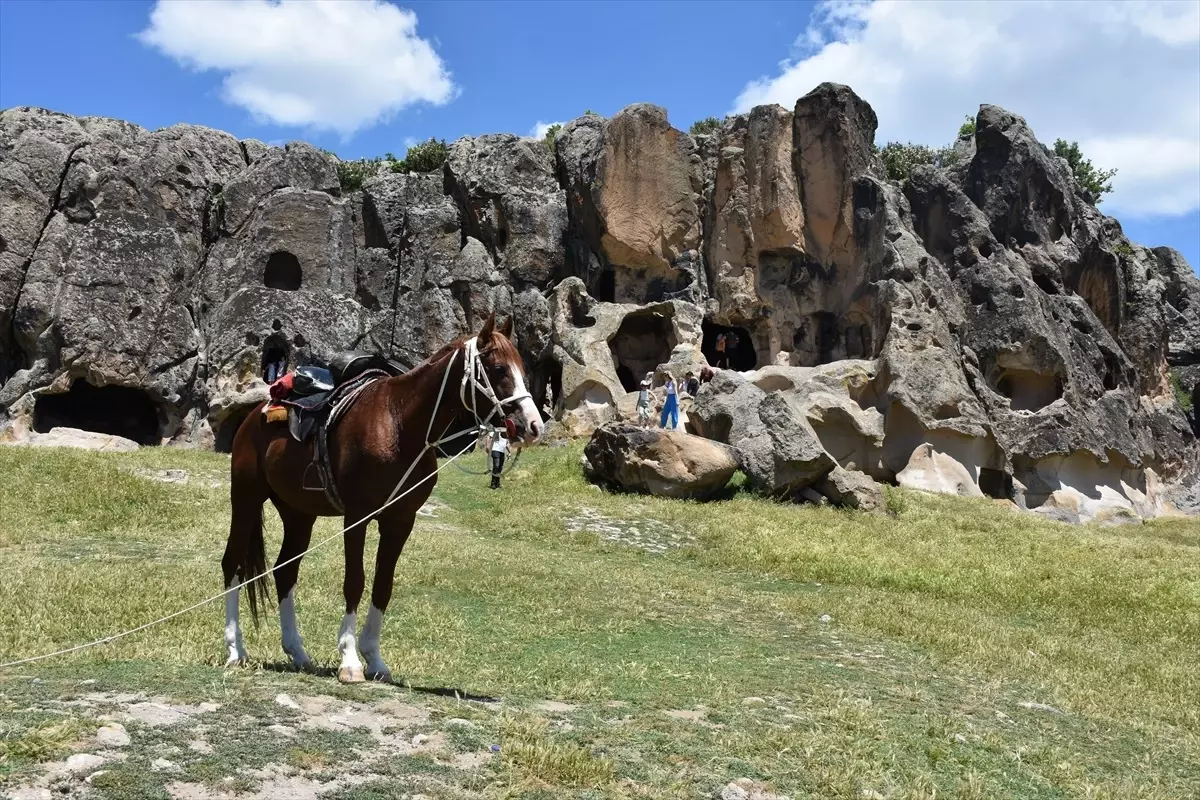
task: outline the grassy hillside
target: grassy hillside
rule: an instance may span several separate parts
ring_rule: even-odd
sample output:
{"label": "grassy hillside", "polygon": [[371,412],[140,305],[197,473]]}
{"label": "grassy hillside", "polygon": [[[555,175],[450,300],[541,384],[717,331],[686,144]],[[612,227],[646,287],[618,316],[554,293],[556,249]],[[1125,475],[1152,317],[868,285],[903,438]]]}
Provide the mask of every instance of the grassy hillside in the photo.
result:
{"label": "grassy hillside", "polygon": [[[45,767],[73,751],[98,752],[92,736],[106,713],[124,720],[132,740],[91,784],[100,797],[149,797],[193,791],[293,791],[300,781],[316,796],[369,799],[419,791],[433,797],[715,797],[729,781],[747,777],[790,797],[1196,797],[1200,782],[1200,525],[1190,519],[1118,528],[1068,527],[993,505],[891,490],[888,516],[777,504],[736,489],[712,504],[607,495],[581,480],[576,446],[527,452],[498,493],[486,489],[486,478],[447,469],[401,560],[383,639],[384,655],[403,686],[340,687],[329,675],[293,675],[283,667],[276,619],[246,630],[252,668],[224,671],[220,603],[109,646],[0,674],[0,789],[37,782]],[[0,609],[0,662],[97,638],[186,606],[221,589],[219,563],[228,521],[227,456],[154,449],[123,456],[0,447]],[[342,564],[337,542],[303,562],[297,605],[309,652],[327,668],[335,667]],[[146,719],[139,702],[192,708],[169,726]],[[370,724],[330,716],[335,703],[351,703]],[[280,525],[268,512],[268,557],[278,551]],[[320,522],[313,541],[341,527],[331,518]]]}

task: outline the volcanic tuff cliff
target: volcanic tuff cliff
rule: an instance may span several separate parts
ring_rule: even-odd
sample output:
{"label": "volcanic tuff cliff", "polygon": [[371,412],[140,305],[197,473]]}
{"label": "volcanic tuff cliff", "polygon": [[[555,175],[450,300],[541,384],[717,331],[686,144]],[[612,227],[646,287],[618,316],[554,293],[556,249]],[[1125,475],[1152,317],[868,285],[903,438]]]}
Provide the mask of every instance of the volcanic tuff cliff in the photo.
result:
{"label": "volcanic tuff cliff", "polygon": [[847,87],[824,83],[789,109],[762,105],[695,139],[671,126],[662,108],[634,104],[609,119],[588,115],[565,125],[552,152],[539,140],[504,134],[458,139],[441,174],[382,174],[353,194],[340,191],[334,159],[302,142],[277,148],[188,124],[151,132],[121,121],[17,107],[0,112],[0,398],[8,438],[62,424],[123,432],[142,441],[227,445],[237,422],[263,394],[263,361],[321,362],[341,348],[373,349],[411,366],[448,339],[478,326],[490,311],[515,315],[517,338],[539,402],[545,397],[565,431],[581,433],[631,410],[634,377],[664,362],[681,371],[702,364],[720,330],[742,334],[733,367],[754,370],[758,387],[842,386],[792,403],[833,461],[893,481],[923,444],[954,458],[987,493],[1011,496],[1013,480],[1042,503],[1058,483],[1088,483],[1084,495],[1158,496],[1157,480],[1193,489],[1198,458],[1195,436],[1171,389],[1167,371],[1174,366],[1190,391],[1200,382],[1200,283],[1178,252],[1132,245],[1116,223],[1083,200],[1067,166],[1041,145],[1021,118],[994,106],[980,107],[974,137],[959,140],[955,167],[921,167],[902,186],[885,179],[874,147],[875,113]]}

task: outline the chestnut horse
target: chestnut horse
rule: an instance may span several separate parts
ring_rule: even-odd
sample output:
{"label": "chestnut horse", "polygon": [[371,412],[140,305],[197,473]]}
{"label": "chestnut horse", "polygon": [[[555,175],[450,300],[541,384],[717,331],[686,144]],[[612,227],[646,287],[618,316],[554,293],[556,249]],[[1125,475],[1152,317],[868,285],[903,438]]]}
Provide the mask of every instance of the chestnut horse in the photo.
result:
{"label": "chestnut horse", "polygon": [[[229,665],[245,663],[246,656],[239,624],[239,583],[247,587],[253,617],[257,623],[262,587],[250,580],[266,572],[262,508],[269,499],[282,519],[285,534],[274,572],[279,609],[282,647],[297,669],[312,668],[296,623],[295,592],[301,554],[307,551],[316,517],[343,515],[347,529],[344,534],[345,573],[343,587],[345,610],[337,640],[341,658],[337,679],[348,684],[367,679],[390,680],[390,673],[379,652],[383,616],[391,597],[396,563],[413,527],[416,512],[428,498],[436,482],[437,458],[435,445],[452,434],[504,419],[511,432],[530,444],[539,438],[544,423],[526,388],[520,356],[511,341],[512,319],[497,329],[492,314],[476,337],[459,337],[406,374],[371,382],[329,433],[329,456],[344,511],[336,510],[323,491],[304,488],[304,473],[312,461],[312,442],[295,442],[284,423],[268,423],[258,406],[241,425],[233,441],[231,465],[232,520],[222,565],[225,588],[238,587],[227,593],[225,637]],[[357,612],[365,583],[363,560],[366,528],[371,517],[377,520],[380,535],[370,606],[356,641]],[[380,512],[380,508],[424,478],[430,478]]]}

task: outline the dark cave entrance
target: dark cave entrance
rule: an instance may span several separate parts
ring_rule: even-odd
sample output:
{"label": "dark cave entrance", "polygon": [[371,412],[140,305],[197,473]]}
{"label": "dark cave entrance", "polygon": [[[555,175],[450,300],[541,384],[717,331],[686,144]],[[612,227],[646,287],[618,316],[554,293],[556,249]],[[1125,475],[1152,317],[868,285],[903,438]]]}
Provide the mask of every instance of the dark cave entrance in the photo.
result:
{"label": "dark cave entrance", "polygon": [[117,386],[95,387],[81,378],[75,380],[68,392],[63,394],[44,394],[37,397],[34,410],[34,431],[45,434],[55,427],[67,427],[123,437],[144,445],[157,445],[161,443],[160,426],[156,404],[145,391],[133,387]]}
{"label": "dark cave entrance", "polygon": [[615,269],[610,267],[602,270],[596,277],[593,282],[593,286],[589,288],[589,294],[596,299],[603,302],[616,302],[616,276]]}
{"label": "dark cave entrance", "polygon": [[668,361],[677,341],[671,320],[661,312],[647,311],[636,311],[626,315],[616,333],[609,343],[617,375],[626,391],[636,391],[641,380],[647,372],[653,371],[658,365]]}
{"label": "dark cave entrance", "polygon": [[264,344],[262,352],[260,373],[264,381],[270,384],[286,373],[289,355],[289,346],[286,338],[279,334],[272,334]]}
{"label": "dark cave entrance", "polygon": [[295,291],[301,289],[302,279],[302,271],[300,263],[297,257],[288,251],[277,251],[270,254],[265,267],[263,280],[265,287],[288,291]]}
{"label": "dark cave entrance", "polygon": [[530,390],[536,407],[546,418],[551,418],[562,395],[562,366],[552,358],[545,358],[536,365],[530,376]]}
{"label": "dark cave entrance", "polygon": [[[701,350],[708,362],[715,367],[744,371],[756,369],[758,365],[757,355],[751,335],[745,328],[721,325],[705,319],[702,324],[702,337]],[[736,345],[731,348],[726,344],[727,365],[718,360],[717,337],[723,333],[727,336],[732,333],[737,337]]]}

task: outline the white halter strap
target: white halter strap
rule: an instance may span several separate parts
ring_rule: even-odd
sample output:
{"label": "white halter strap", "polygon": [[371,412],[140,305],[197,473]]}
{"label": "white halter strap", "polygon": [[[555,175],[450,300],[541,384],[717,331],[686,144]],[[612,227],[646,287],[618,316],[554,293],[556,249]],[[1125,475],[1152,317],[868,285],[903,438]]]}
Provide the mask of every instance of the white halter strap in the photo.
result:
{"label": "white halter strap", "polygon": [[[431,441],[434,422],[437,418],[453,365],[461,352],[464,359],[464,373],[460,383],[460,400],[473,416],[477,434],[487,429],[492,418],[498,416],[503,419],[503,405],[532,397],[528,392],[516,393],[504,399],[498,399],[480,357],[477,337],[470,337],[461,348],[456,348],[447,361],[439,391],[427,430],[425,446],[388,497],[389,502],[396,496],[426,451],[446,442],[462,437],[465,431],[443,436],[435,441]],[[483,394],[492,407],[485,416],[481,418],[476,402],[478,394]],[[466,400],[469,389],[470,403]]]}

